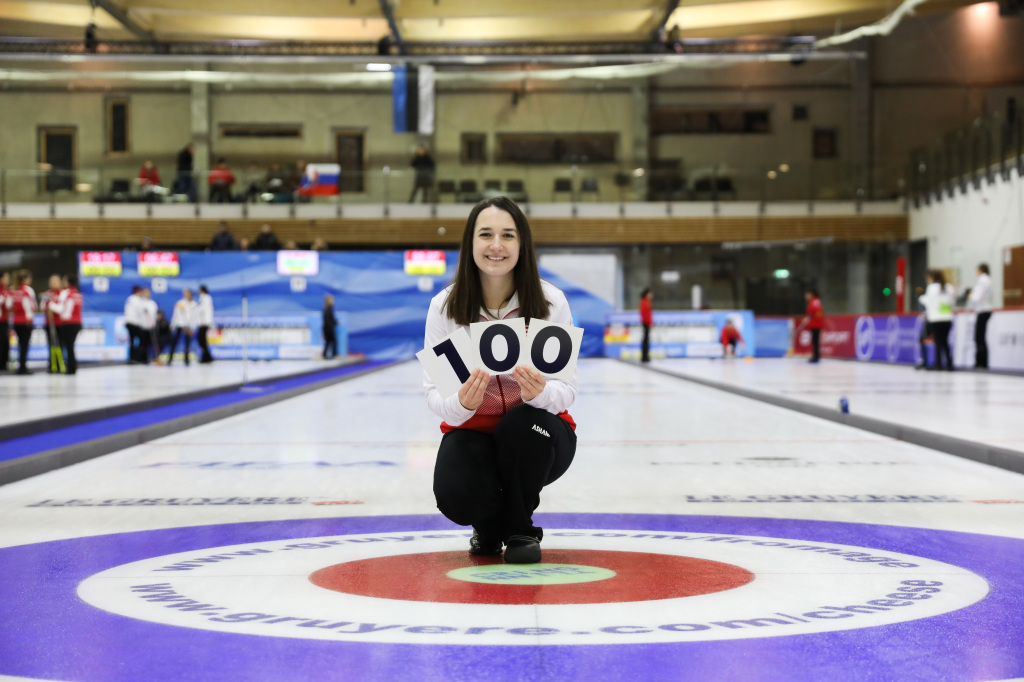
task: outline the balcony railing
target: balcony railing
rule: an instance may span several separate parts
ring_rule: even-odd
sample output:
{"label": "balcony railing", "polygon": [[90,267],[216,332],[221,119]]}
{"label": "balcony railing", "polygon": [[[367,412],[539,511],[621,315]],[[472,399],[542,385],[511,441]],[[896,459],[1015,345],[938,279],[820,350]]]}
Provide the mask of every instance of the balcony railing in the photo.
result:
{"label": "balcony railing", "polygon": [[[738,168],[727,164],[685,166],[681,163],[662,162],[656,168],[622,168],[609,165],[458,167],[449,171],[443,165],[424,193],[421,189],[415,196],[416,203],[473,203],[488,196],[505,195],[521,203],[720,202],[800,202],[892,200],[899,197],[904,178],[886,180],[892,187],[884,187],[875,170],[835,161],[816,161],[799,164],[753,165]],[[236,183],[216,192],[208,181],[209,171],[198,170],[186,175],[192,189],[169,168],[162,170],[163,186],[144,186],[126,168],[82,168],[67,170],[42,166],[35,168],[0,168],[0,210],[11,204],[152,204],[195,203],[287,204],[308,203],[333,205],[410,203],[417,180],[413,170],[384,167],[368,171],[341,171],[339,194],[308,196],[296,191],[294,183],[269,183],[265,172],[236,171]],[[925,174],[916,177],[932,180],[930,165],[924,163]]]}
{"label": "balcony railing", "polygon": [[1015,169],[1019,177],[1024,175],[1024,117],[1018,115],[1008,118],[998,112],[977,119],[925,147],[912,151],[907,175],[910,179],[910,195],[915,207],[932,203],[993,184],[999,179],[1008,180]]}

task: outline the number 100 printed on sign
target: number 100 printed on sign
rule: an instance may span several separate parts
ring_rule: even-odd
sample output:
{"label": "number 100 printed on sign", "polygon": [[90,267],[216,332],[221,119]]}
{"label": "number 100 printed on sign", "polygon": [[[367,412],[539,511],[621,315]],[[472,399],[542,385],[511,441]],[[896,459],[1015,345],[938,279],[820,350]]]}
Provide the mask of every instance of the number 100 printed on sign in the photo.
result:
{"label": "number 100 printed on sign", "polygon": [[574,376],[584,329],[537,319],[531,320],[528,332],[524,318],[470,324],[468,332],[462,327],[430,347],[415,354],[441,395],[446,398],[458,392],[473,370],[478,368],[490,374],[510,374],[516,366],[525,365],[536,369],[547,378],[566,379]]}

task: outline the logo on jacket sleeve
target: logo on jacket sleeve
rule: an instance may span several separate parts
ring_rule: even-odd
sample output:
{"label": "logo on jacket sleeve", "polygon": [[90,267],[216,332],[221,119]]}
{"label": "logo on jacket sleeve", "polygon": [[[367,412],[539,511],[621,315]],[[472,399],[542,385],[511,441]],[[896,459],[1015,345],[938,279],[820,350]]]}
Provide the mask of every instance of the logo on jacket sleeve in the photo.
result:
{"label": "logo on jacket sleeve", "polygon": [[545,430],[538,426],[538,425],[534,424],[531,429],[541,434],[546,437],[550,438],[550,434]]}

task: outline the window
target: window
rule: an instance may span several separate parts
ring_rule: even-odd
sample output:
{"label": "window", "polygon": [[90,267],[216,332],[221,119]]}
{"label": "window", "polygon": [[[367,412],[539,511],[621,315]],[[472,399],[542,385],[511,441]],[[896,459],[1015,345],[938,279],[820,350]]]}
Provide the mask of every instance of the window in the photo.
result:
{"label": "window", "polygon": [[651,111],[651,134],[767,134],[771,132],[770,109],[736,108],[694,109],[681,107],[657,107]]}
{"label": "window", "polygon": [[792,108],[792,121],[804,121],[809,119],[809,107],[805,105],[794,104]]}
{"label": "window", "polygon": [[482,133],[462,133],[461,138],[461,146],[460,159],[462,164],[486,164],[486,134]]}
{"label": "window", "polygon": [[813,158],[818,159],[829,159],[838,157],[837,130],[832,128],[817,128],[813,129],[812,146]]}
{"label": "window", "polygon": [[498,163],[532,164],[585,164],[612,163],[616,161],[619,138],[618,133],[511,133],[497,135]]}
{"label": "window", "polygon": [[129,125],[129,101],[124,99],[111,99],[106,101],[106,153],[111,154],[122,154],[130,151]]}
{"label": "window", "polygon": [[302,139],[302,124],[221,124],[219,128],[221,138],[283,138]]}

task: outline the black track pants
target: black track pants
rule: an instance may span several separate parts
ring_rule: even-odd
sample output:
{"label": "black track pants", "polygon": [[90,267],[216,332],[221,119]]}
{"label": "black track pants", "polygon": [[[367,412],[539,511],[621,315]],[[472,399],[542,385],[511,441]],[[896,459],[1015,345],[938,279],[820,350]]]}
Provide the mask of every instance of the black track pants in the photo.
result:
{"label": "black track pants", "polygon": [[542,530],[532,524],[532,514],[539,504],[541,488],[561,477],[569,467],[575,454],[576,435],[566,421],[548,412],[528,405],[520,405],[513,408],[502,418],[493,434],[461,429],[447,433],[442,439],[434,471],[434,492],[438,508],[447,518],[460,525],[472,525],[486,536],[505,539],[512,535],[542,536]]}

